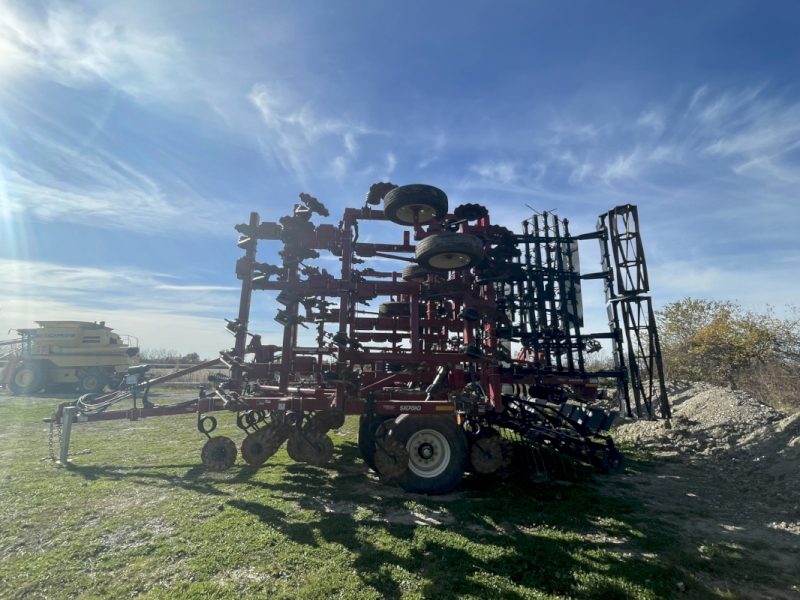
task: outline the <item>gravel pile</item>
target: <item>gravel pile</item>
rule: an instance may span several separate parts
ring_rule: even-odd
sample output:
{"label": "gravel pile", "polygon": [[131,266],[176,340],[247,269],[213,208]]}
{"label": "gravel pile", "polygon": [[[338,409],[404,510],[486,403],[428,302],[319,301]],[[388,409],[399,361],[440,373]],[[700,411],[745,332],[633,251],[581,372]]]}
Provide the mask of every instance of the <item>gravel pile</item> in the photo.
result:
{"label": "gravel pile", "polygon": [[761,403],[746,393],[699,383],[672,388],[667,391],[674,411],[670,429],[665,421],[645,421],[625,422],[619,426],[615,438],[662,455],[683,455],[696,460],[703,459],[710,469],[722,473],[729,479],[741,478],[742,485],[769,485],[779,498],[784,494],[794,497],[800,489],[800,414],[787,415]]}

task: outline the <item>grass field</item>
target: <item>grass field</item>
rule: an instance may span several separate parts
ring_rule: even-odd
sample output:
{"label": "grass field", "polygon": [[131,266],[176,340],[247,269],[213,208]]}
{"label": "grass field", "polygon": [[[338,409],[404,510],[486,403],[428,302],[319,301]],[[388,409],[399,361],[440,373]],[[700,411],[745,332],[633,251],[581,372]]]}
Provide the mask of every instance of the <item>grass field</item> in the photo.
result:
{"label": "grass field", "polygon": [[[358,458],[354,419],[332,435],[337,448],[332,462],[323,469],[292,463],[283,449],[258,471],[239,460],[229,472],[211,475],[200,466],[199,454],[205,438],[196,431],[193,416],[75,425],[71,451],[77,454],[70,469],[57,468],[46,458],[48,426],[41,422],[61,400],[0,397],[0,596],[11,598],[483,598],[738,598],[705,586],[698,574],[711,572],[719,580],[748,573],[756,580],[770,577],[769,568],[745,548],[717,545],[701,551],[669,521],[649,513],[640,501],[601,492],[607,487],[594,476],[579,482],[537,482],[524,471],[483,478],[468,476],[455,492],[441,497],[412,496],[372,475]],[[240,443],[242,436],[229,416],[216,431]],[[631,485],[625,476],[615,476],[619,489]],[[653,467],[633,460],[634,471]],[[676,583],[683,582],[687,592],[679,594]]]}

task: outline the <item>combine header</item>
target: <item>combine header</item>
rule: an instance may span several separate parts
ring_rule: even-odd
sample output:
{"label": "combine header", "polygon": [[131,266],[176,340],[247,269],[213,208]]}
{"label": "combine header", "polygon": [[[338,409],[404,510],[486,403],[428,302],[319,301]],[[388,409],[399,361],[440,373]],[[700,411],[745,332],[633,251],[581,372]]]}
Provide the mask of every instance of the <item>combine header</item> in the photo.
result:
{"label": "combine header", "polygon": [[[197,412],[199,430],[208,437],[201,459],[211,471],[225,471],[235,462],[238,448],[231,438],[211,435],[216,427],[215,411],[233,411],[244,434],[240,454],[249,465],[260,466],[286,442],[290,458],[321,467],[332,458],[333,444],[327,432],[343,425],[346,414],[360,416],[358,446],[367,465],[411,492],[434,494],[447,492],[460,482],[466,469],[490,474],[510,462],[509,436],[525,440],[612,473],[624,469],[624,459],[607,433],[618,412],[596,408],[599,378],[616,378],[620,408],[626,415],[654,419],[656,403],[662,416],[669,417],[656,329],[651,306],[636,206],[620,206],[601,216],[595,232],[572,236],[568,222],[546,212],[524,221],[519,233],[490,222],[489,211],[481,205],[463,204],[450,211],[446,194],[433,186],[379,183],[370,188],[364,208],[347,208],[339,224],[312,224],[313,213],[328,218],[329,212],[317,199],[302,193],[293,213],[275,222],[262,222],[257,212],[236,228],[244,255],[236,263],[236,273],[242,284],[239,313],[226,327],[235,337],[235,347],[220,354],[231,374],[214,377],[214,392],[178,405],[107,412],[117,397],[84,398],[80,403],[80,421]],[[267,344],[248,330],[252,293],[259,290],[277,291],[277,322],[284,326],[280,344]],[[581,282],[590,278],[604,281],[610,330],[599,333],[583,333]],[[581,240],[599,241],[601,271],[581,275],[577,249]],[[608,340],[616,362],[612,370],[589,372],[586,355],[601,348],[601,340]],[[257,262],[257,249],[262,240],[280,241],[279,264]],[[385,243],[362,242],[358,230],[369,222],[379,222]],[[340,273],[327,272],[331,257],[341,262]],[[54,420],[64,422],[64,404]],[[399,239],[390,242],[393,227]]]}

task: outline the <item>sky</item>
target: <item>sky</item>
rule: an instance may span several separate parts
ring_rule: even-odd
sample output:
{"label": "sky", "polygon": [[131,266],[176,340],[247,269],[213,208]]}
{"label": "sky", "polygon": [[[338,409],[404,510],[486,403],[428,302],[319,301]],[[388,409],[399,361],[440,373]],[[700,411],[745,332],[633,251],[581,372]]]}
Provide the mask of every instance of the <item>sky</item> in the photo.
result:
{"label": "sky", "polygon": [[[654,306],[691,297],[735,301],[751,309],[800,303],[800,7],[795,1],[617,2],[561,1],[442,2],[310,1],[218,3],[205,1],[59,2],[0,2],[0,330],[33,326],[34,320],[104,320],[117,331],[135,336],[142,347],[211,356],[233,344],[222,319],[237,316],[239,290],[235,224],[245,222],[254,210],[267,222],[289,213],[303,191],[327,205],[334,225],[346,206],[361,207],[367,189],[377,181],[432,184],[449,194],[451,208],[468,201],[488,206],[494,221],[514,229],[535,210],[552,210],[569,219],[572,234],[593,231],[598,215],[621,203],[638,205]],[[251,331],[278,337],[277,306],[269,293],[254,293]],[[589,330],[604,329],[603,292],[588,286],[583,293]],[[390,223],[365,232],[365,239],[401,239],[401,227]],[[582,270],[600,270],[597,248],[581,246]],[[259,261],[278,263],[276,242],[261,242]]]}

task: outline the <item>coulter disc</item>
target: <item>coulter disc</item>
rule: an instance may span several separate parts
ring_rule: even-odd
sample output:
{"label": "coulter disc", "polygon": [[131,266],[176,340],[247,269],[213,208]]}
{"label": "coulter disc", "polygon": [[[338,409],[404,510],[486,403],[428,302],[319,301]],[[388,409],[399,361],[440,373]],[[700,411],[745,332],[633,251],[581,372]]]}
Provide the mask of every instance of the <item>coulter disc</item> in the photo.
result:
{"label": "coulter disc", "polygon": [[470,452],[470,458],[472,465],[478,473],[488,474],[497,471],[503,464],[504,460],[502,444],[502,440],[499,435],[477,440],[473,445]]}
{"label": "coulter disc", "polygon": [[222,472],[227,470],[234,464],[237,454],[236,444],[230,438],[223,436],[217,436],[209,439],[203,447],[201,454],[201,459],[203,464],[209,471],[216,472]]}
{"label": "coulter disc", "polygon": [[399,477],[408,469],[409,457],[408,451],[404,445],[396,440],[388,438],[376,441],[374,460],[376,470],[383,476],[389,478]]}

